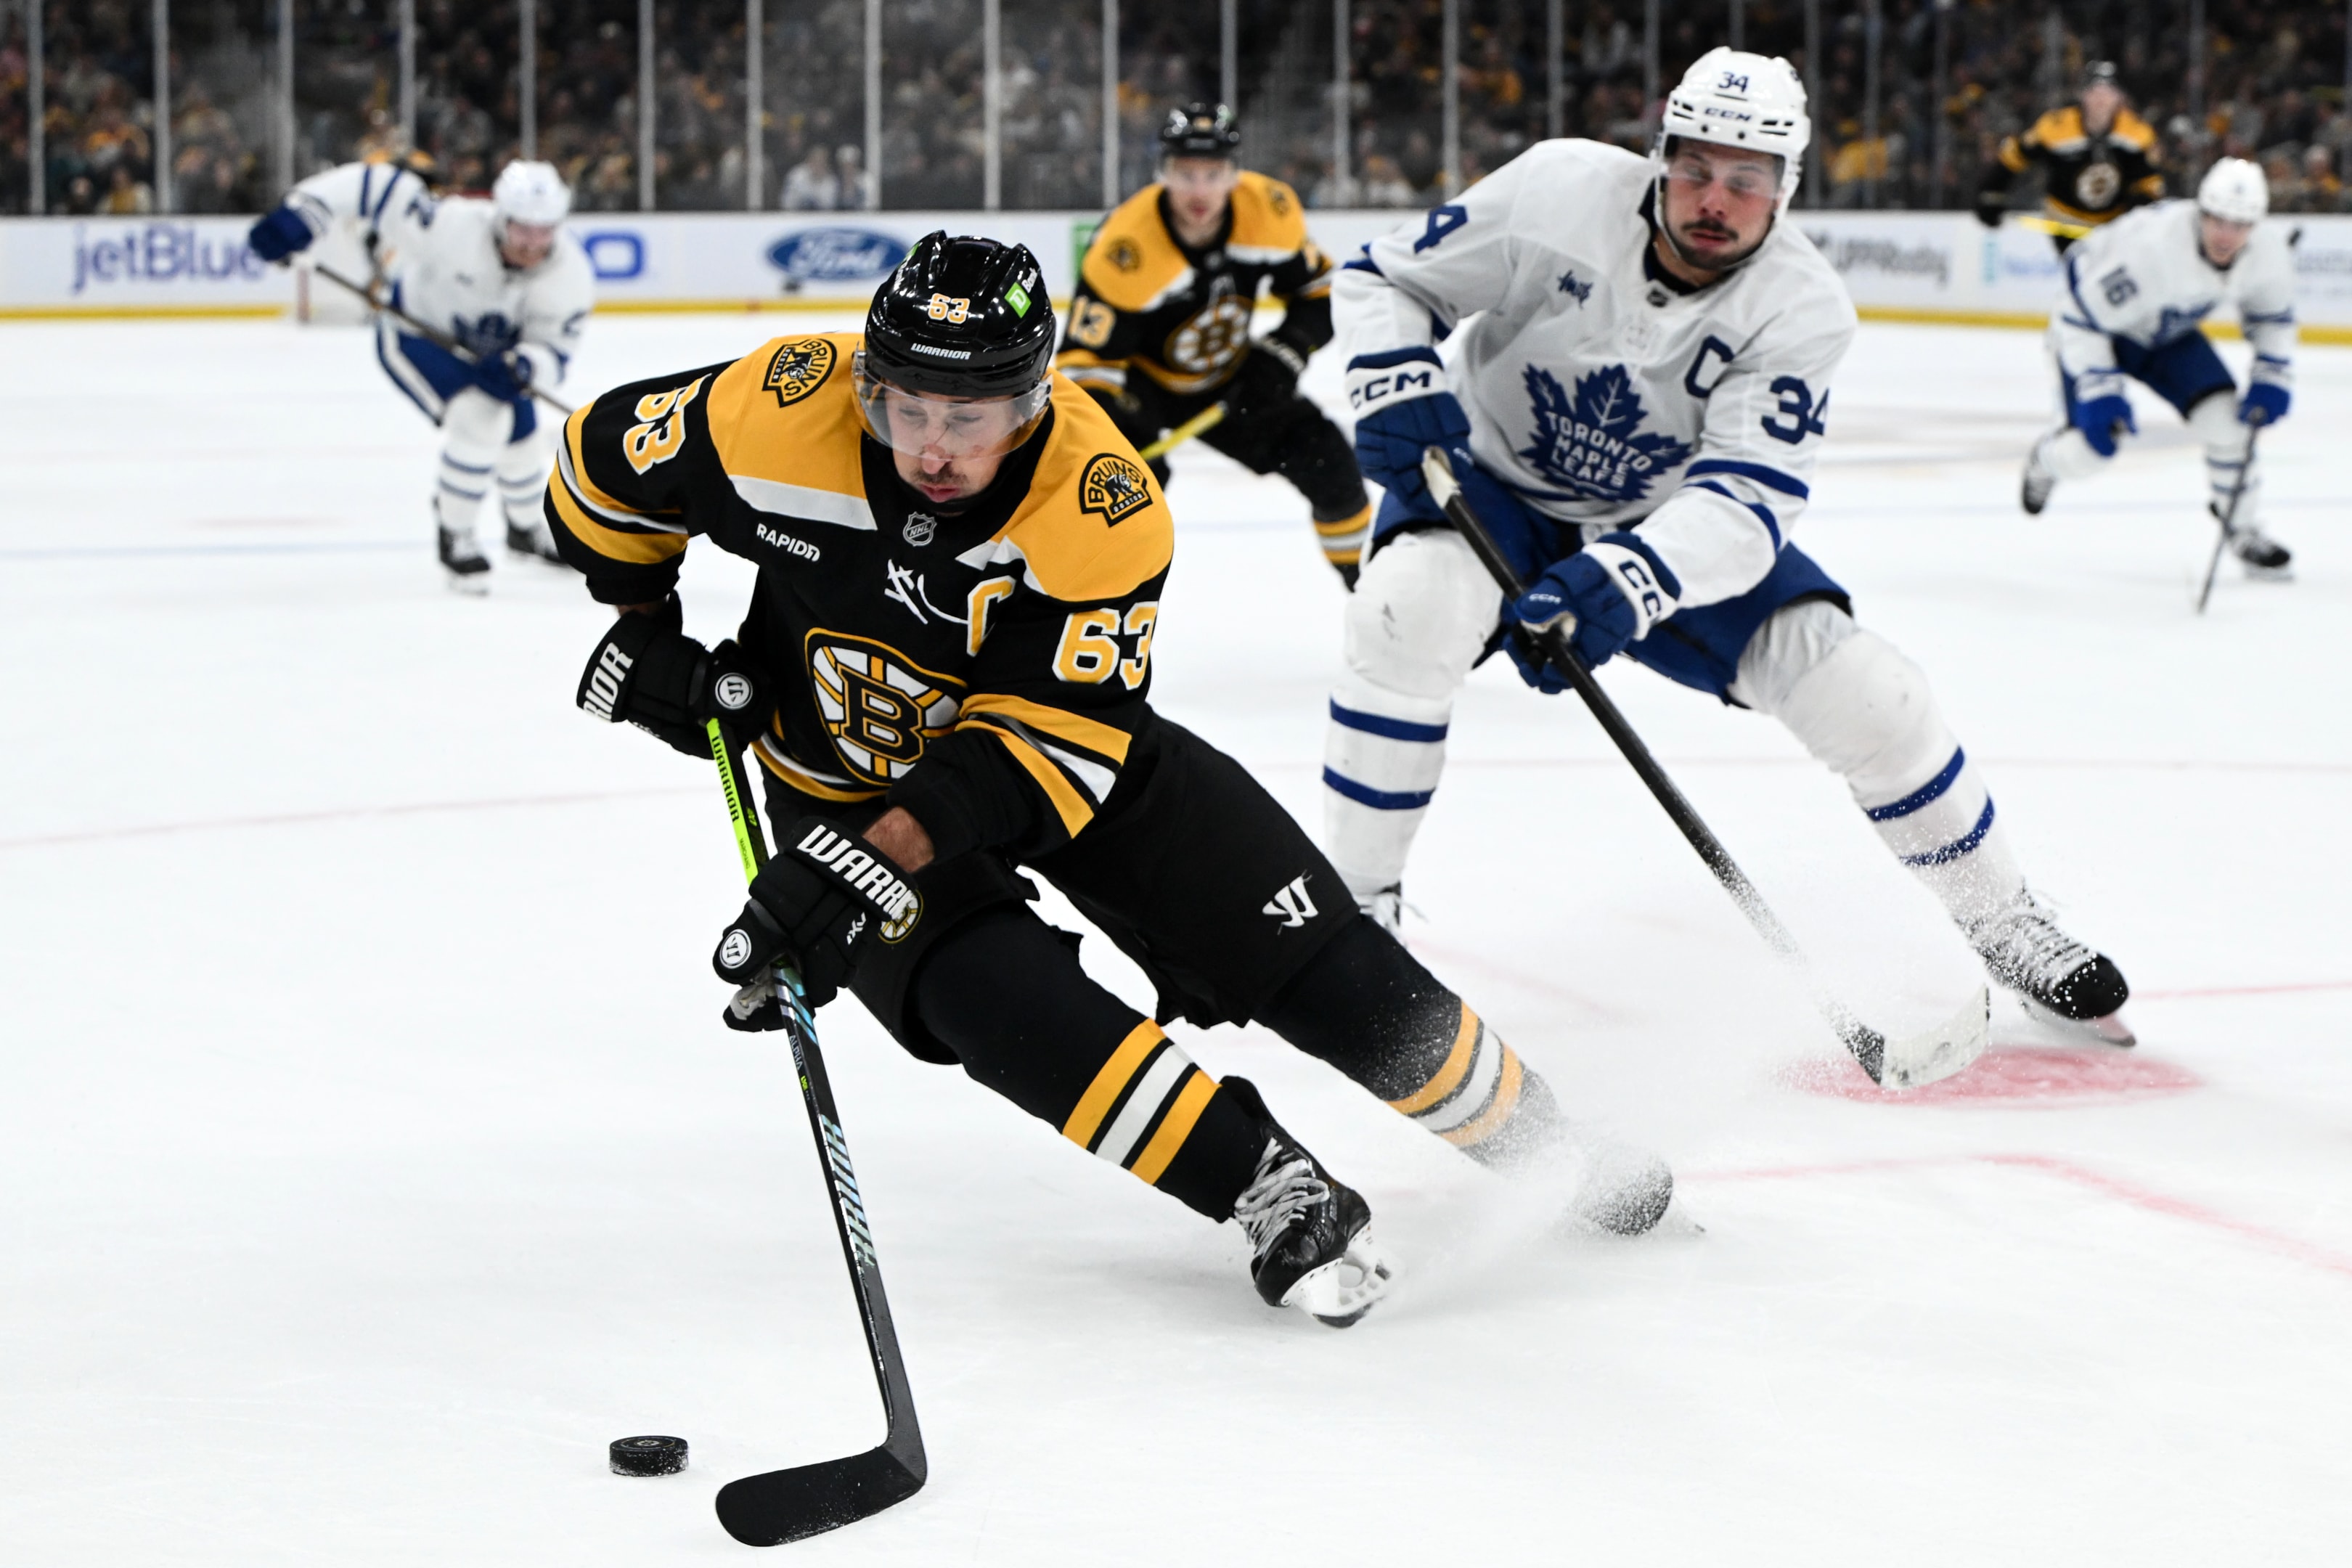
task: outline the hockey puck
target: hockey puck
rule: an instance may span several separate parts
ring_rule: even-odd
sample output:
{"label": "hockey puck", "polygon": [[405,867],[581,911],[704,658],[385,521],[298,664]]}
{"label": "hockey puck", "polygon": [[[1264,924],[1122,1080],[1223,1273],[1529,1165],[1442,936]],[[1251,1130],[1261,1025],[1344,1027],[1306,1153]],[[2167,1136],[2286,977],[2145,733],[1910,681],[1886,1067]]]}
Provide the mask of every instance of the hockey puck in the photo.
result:
{"label": "hockey puck", "polygon": [[687,1468],[688,1446],[684,1438],[664,1436],[637,1436],[613,1441],[609,1447],[610,1468],[614,1474],[625,1476],[656,1476],[678,1473]]}

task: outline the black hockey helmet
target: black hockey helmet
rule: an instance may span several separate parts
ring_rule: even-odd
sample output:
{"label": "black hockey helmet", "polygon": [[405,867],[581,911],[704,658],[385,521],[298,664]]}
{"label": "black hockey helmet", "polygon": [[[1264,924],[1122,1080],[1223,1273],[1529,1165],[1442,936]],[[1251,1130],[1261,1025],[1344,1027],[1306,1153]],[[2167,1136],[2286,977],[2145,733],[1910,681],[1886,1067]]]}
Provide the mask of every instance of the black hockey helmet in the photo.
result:
{"label": "black hockey helmet", "polygon": [[2077,92],[2086,91],[2095,86],[2105,86],[2119,91],[2125,90],[2118,68],[2115,62],[2106,60],[2094,60],[2085,64],[2081,72],[2077,83]]}
{"label": "black hockey helmet", "polygon": [[1177,157],[1234,159],[1242,140],[1235,115],[1229,105],[1197,101],[1171,110],[1159,135],[1161,158]]}
{"label": "black hockey helmet", "polygon": [[[854,356],[852,376],[867,431],[888,446],[904,447],[916,438],[909,420],[884,418],[883,401],[887,393],[961,411],[939,414],[922,445],[940,445],[939,430],[951,426],[960,433],[946,438],[964,452],[1012,449],[1033,430],[1050,399],[1048,374],[1056,338],[1055,321],[1036,258],[1025,247],[977,237],[949,237],[940,229],[919,239],[875,296],[866,322],[864,348]],[[983,419],[971,404],[1010,402]]]}

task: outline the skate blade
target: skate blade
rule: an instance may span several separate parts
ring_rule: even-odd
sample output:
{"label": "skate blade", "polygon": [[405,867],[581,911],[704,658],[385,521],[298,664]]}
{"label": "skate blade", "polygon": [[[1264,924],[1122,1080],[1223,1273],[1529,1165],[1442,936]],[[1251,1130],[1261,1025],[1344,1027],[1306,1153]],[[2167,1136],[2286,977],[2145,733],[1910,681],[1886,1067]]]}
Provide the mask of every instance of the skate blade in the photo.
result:
{"label": "skate blade", "polygon": [[2121,1048],[2132,1047],[2137,1044],[2136,1035],[2119,1012],[2097,1018],[2077,1019],[2068,1017],[2031,998],[2021,998],[2029,1016],[2067,1036],[2088,1037],[2096,1043]]}
{"label": "skate blade", "polygon": [[1981,985],[1959,1011],[1937,1029],[1885,1041],[1879,1081],[1883,1088],[1896,1089],[1921,1087],[1957,1074],[1976,1061],[1989,1045],[1990,1011],[1990,989]]}
{"label": "skate blade", "polygon": [[1283,1297],[1282,1307],[1297,1307],[1328,1327],[1342,1328],[1355,1324],[1387,1294],[1393,1278],[1394,1268],[1382,1249],[1372,1240],[1368,1227],[1357,1233],[1341,1257],[1302,1276]]}
{"label": "skate blade", "polygon": [[449,591],[461,595],[478,597],[488,596],[490,587],[488,572],[467,574],[446,574]]}

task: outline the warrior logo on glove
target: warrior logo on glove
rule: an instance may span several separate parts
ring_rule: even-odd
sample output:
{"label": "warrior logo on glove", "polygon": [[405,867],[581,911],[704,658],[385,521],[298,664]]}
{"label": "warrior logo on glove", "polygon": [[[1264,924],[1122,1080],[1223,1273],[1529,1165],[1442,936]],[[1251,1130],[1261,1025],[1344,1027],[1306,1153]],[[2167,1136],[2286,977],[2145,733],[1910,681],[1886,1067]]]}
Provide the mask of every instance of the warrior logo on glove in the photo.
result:
{"label": "warrior logo on glove", "polygon": [[890,864],[858,846],[856,842],[823,825],[813,825],[795,847],[814,864],[830,868],[844,886],[876,905],[891,923],[908,922],[920,900],[912,888],[899,878]]}

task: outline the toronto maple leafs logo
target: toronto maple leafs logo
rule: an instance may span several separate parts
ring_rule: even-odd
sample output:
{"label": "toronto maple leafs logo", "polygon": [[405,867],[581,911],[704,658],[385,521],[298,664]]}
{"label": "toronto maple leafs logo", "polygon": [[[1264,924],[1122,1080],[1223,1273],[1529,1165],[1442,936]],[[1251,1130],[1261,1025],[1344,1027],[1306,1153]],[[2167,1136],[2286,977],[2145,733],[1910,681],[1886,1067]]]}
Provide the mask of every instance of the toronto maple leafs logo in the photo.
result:
{"label": "toronto maple leafs logo", "polygon": [[2182,338],[2198,330],[2203,319],[2213,308],[2213,302],[2210,301],[2195,309],[2184,310],[2168,304],[2163,308],[2158,323],[2151,336],[2152,342],[2160,346]]}
{"label": "toronto maple leafs logo", "polygon": [[1548,479],[1574,495],[1601,500],[1629,501],[1643,500],[1657,479],[1690,458],[1694,447],[1668,434],[1641,431],[1646,412],[1624,366],[1608,364],[1577,379],[1572,401],[1555,376],[1531,364],[1523,373],[1534,416],[1534,441],[1517,453]]}
{"label": "toronto maple leafs logo", "polygon": [[1580,305],[1588,304],[1593,285],[1589,281],[1580,279],[1573,270],[1563,271],[1558,281],[1559,290],[1569,295]]}

